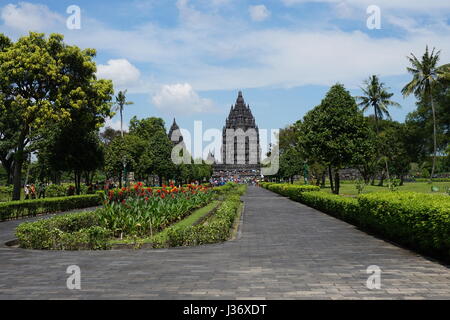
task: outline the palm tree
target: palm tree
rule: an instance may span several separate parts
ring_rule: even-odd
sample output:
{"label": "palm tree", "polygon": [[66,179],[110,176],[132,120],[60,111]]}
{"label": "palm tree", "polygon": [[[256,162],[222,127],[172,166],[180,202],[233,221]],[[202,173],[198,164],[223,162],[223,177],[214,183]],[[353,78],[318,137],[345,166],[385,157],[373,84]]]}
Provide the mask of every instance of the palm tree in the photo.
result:
{"label": "palm tree", "polygon": [[[391,116],[389,112],[389,107],[391,106],[400,107],[400,104],[389,99],[393,96],[393,93],[389,93],[383,82],[380,82],[378,76],[372,75],[368,79],[364,81],[365,87],[360,88],[364,92],[364,96],[360,96],[356,97],[360,102],[358,105],[363,112],[373,108],[376,128],[377,136],[379,135],[379,121],[386,117],[386,118],[391,119]],[[386,175],[390,184],[390,179],[388,163],[386,157],[382,157],[385,163]],[[383,178],[380,182],[381,186]]]}
{"label": "palm tree", "polygon": [[436,82],[439,81],[441,73],[437,65],[439,60],[440,51],[435,52],[435,47],[429,54],[428,46],[426,46],[426,50],[420,62],[412,52],[411,55],[408,59],[412,66],[407,68],[408,72],[412,74],[414,78],[401,90],[404,97],[409,96],[412,92],[417,97],[423,98],[425,102],[429,102],[432,111],[433,121],[433,159],[432,170],[430,178],[430,184],[432,181],[436,165],[437,145],[436,112],[435,111],[434,101],[432,93]]}
{"label": "palm tree", "polygon": [[120,119],[121,135],[123,139],[123,110],[125,106],[126,105],[130,105],[134,104],[134,102],[128,101],[126,101],[126,96],[127,90],[123,91],[119,91],[119,92],[115,99],[116,99],[115,106],[116,106],[115,111],[120,111]]}
{"label": "palm tree", "polygon": [[379,130],[378,122],[384,118],[392,119],[389,110],[390,106],[400,107],[400,104],[389,99],[393,96],[393,93],[389,93],[383,82],[380,82],[378,76],[372,75],[369,79],[364,81],[365,87],[360,89],[364,92],[364,96],[358,96],[357,99],[361,102],[357,105],[360,106],[362,111],[364,112],[373,107],[376,126],[377,134]]}

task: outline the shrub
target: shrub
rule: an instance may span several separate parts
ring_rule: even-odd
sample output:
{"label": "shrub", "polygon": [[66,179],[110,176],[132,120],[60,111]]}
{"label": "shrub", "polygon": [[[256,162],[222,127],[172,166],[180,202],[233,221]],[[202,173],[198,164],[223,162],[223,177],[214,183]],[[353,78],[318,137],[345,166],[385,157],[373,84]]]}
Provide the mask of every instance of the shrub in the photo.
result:
{"label": "shrub", "polygon": [[84,213],[70,214],[56,217],[35,222],[23,223],[16,230],[16,235],[18,238],[20,247],[27,248],[49,250],[69,250],[92,249],[105,249],[109,247],[108,240],[111,235],[110,231],[99,226],[99,220],[96,212],[86,212]]}
{"label": "shrub", "polygon": [[272,191],[292,199],[298,201],[301,194],[305,192],[320,191],[320,187],[319,186],[307,185],[299,185],[285,184],[267,183],[263,183],[262,186]]}
{"label": "shrub", "polygon": [[414,247],[429,254],[436,254],[450,258],[450,198],[445,195],[414,193],[415,192],[398,192],[394,193],[373,193],[360,196],[358,200],[360,208],[360,224],[369,228],[389,238],[400,242],[408,246]]}
{"label": "shrub", "polygon": [[358,204],[358,200],[354,198],[345,197],[320,191],[316,191],[314,192],[306,192],[302,193],[298,196],[297,201],[321,211],[337,217],[348,222],[354,223],[358,222],[359,214],[360,209]]}
{"label": "shrub", "polygon": [[240,198],[236,195],[232,195],[227,198],[220,206],[215,214],[204,224],[193,226],[174,228],[168,230],[167,235],[167,241],[165,244],[171,247],[180,246],[188,246],[215,243],[228,240],[230,236],[231,230],[241,204]]}
{"label": "shrub", "polygon": [[15,201],[0,203],[0,221],[2,221],[30,216],[35,216],[39,214],[46,214],[58,212],[97,206],[101,203],[101,199],[98,194],[94,195],[86,195],[69,197],[51,198],[21,201]]}

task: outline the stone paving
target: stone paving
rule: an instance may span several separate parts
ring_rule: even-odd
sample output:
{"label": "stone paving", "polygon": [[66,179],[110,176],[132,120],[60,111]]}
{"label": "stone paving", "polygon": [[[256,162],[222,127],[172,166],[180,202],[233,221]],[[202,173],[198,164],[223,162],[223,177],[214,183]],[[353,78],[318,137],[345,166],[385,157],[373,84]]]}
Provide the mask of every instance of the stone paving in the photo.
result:
{"label": "stone paving", "polygon": [[[27,250],[5,247],[3,243],[12,238],[17,221],[0,223],[0,299],[450,299],[450,268],[360,231],[353,226],[310,208],[260,188],[250,187],[244,198],[245,209],[239,235],[236,240],[218,244],[198,247],[155,250],[126,250],[75,252],[55,252]],[[69,290],[66,286],[66,268],[70,265],[78,265],[81,269],[81,290]],[[371,264],[381,267],[381,289],[369,290],[366,286],[367,275],[366,270]]]}

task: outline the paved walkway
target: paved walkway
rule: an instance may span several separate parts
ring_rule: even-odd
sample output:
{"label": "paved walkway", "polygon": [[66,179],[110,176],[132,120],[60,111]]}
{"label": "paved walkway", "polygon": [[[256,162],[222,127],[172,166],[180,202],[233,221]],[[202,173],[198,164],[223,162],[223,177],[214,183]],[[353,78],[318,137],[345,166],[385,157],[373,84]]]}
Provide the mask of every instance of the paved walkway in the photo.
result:
{"label": "paved walkway", "polygon": [[[450,299],[450,269],[411,252],[361,232],[354,227],[327,215],[260,188],[251,187],[244,199],[245,209],[240,236],[235,240],[220,244],[199,247],[162,250],[67,252],[37,251],[0,247],[0,299],[87,299],[94,298],[107,299],[126,298],[137,299],[246,299],[250,298],[271,299],[419,299],[423,298]],[[76,264],[81,268],[81,290],[70,291],[66,287],[66,267]],[[366,267],[377,264],[382,270],[380,290],[369,290],[366,286]],[[12,238],[14,225],[18,222],[0,223],[0,240]]]}

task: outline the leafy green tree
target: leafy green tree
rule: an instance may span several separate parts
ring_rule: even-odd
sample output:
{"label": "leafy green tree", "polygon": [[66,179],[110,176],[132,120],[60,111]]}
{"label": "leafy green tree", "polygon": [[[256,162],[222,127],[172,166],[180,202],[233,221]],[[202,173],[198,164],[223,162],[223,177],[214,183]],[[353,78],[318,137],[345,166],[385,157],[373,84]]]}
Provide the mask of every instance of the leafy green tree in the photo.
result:
{"label": "leafy green tree", "polygon": [[[72,111],[76,110],[87,104],[97,109],[96,115],[110,116],[110,94],[112,90],[112,85],[111,81],[96,80],[96,66],[94,60],[95,50],[90,49],[82,50],[75,46],[70,46],[64,43],[62,35],[52,34],[47,38],[42,34],[32,32],[27,36],[21,37],[14,43],[10,42],[0,53],[0,93],[2,97],[1,111],[15,116],[19,120],[15,150],[13,177],[14,190],[13,195],[14,200],[20,199],[22,168],[26,155],[25,149],[33,133],[43,128],[65,122],[70,122]],[[2,43],[9,42],[2,39]]]}
{"label": "leafy green tree", "polygon": [[150,175],[157,175],[159,178],[159,183],[162,184],[164,178],[169,178],[175,169],[175,165],[171,159],[171,154],[173,145],[168,136],[165,127],[164,121],[160,118],[153,117],[145,119],[139,120],[135,117],[133,117],[130,122],[130,127],[129,134],[137,136],[146,141],[146,147],[141,156],[146,161],[138,161],[145,166],[141,168],[141,172]]}
{"label": "leafy green tree", "polygon": [[327,165],[334,169],[335,173],[333,191],[335,194],[339,194],[340,185],[339,170],[349,166],[354,165],[360,161],[361,155],[367,152],[366,148],[372,147],[367,137],[371,134],[366,120],[358,109],[357,105],[354,99],[342,84],[335,84],[329,91],[319,106],[308,112],[305,116],[301,127],[302,131],[300,138],[300,145],[309,159],[313,159],[319,162]]}
{"label": "leafy green tree", "polygon": [[[74,175],[75,188],[76,194],[80,195],[81,189],[81,181],[83,173],[85,173],[86,177],[90,177],[90,172],[93,172],[98,169],[103,165],[104,157],[101,143],[98,136],[97,132],[78,132],[76,135],[72,130],[62,129],[56,136],[49,148],[49,161],[52,168],[62,171],[71,171]],[[90,183],[89,179],[87,179],[86,184]]]}
{"label": "leafy green tree", "polygon": [[434,88],[438,82],[440,73],[438,68],[438,64],[440,56],[440,51],[435,52],[435,49],[430,53],[427,46],[424,54],[420,61],[412,52],[410,57],[407,58],[412,66],[407,68],[408,72],[412,74],[413,78],[402,90],[403,95],[406,96],[413,94],[418,98],[423,98],[427,103],[432,112],[433,124],[433,161],[430,182],[431,182],[434,175],[436,165],[437,145],[437,131],[436,112],[434,103],[433,92]]}

